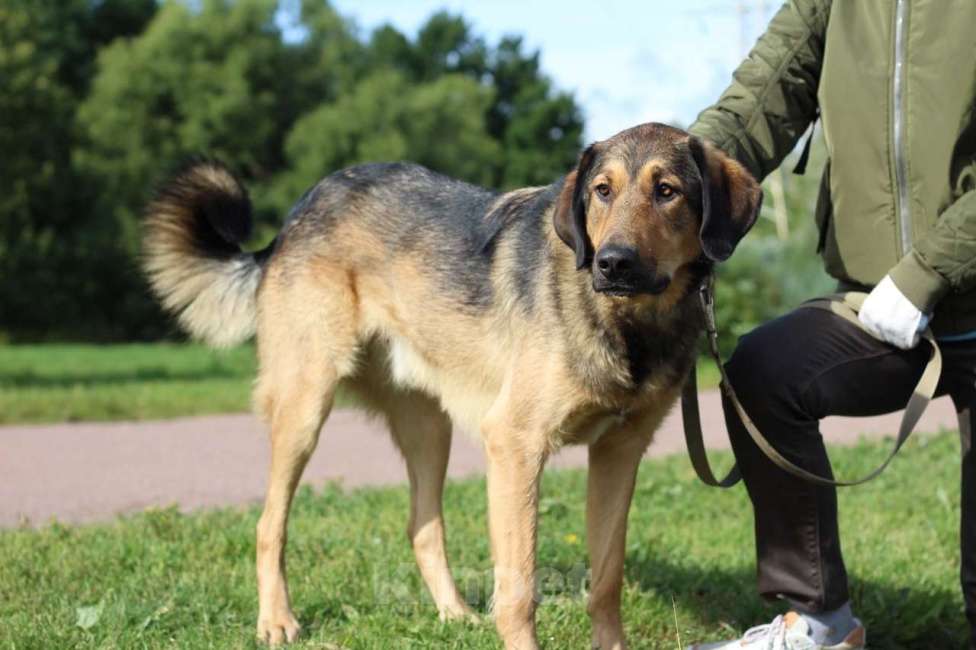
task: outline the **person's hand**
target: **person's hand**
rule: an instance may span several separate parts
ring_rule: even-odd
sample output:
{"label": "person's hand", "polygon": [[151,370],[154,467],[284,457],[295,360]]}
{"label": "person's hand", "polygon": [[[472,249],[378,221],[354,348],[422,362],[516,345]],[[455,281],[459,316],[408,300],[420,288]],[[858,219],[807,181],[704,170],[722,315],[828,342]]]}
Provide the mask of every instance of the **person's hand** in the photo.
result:
{"label": "person's hand", "polygon": [[859,320],[868,332],[878,339],[905,350],[911,349],[917,345],[921,333],[927,327],[930,317],[919,310],[898,288],[887,274],[867,297],[858,315]]}

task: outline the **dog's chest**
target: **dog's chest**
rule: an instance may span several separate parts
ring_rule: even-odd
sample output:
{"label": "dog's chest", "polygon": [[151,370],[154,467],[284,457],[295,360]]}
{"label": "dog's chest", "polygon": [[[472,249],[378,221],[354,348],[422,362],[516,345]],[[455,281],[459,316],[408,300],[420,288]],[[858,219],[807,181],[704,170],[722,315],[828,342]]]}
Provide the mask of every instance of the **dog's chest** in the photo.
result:
{"label": "dog's chest", "polygon": [[621,387],[593,395],[595,401],[587,405],[580,404],[559,426],[559,445],[592,445],[610,432],[644,426],[651,422],[658,423],[672,406],[680,388],[680,382],[669,372],[654,373],[637,389],[627,390]]}

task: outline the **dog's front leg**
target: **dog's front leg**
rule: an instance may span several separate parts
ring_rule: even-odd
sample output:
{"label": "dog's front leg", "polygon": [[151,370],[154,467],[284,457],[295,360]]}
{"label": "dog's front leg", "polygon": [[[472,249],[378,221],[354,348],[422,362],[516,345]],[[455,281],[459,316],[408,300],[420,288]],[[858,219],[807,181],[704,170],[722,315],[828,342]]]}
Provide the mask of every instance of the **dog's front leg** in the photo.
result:
{"label": "dog's front leg", "polygon": [[537,528],[539,482],[546,455],[543,435],[534,436],[503,424],[486,426],[484,430],[488,472],[489,519],[494,572],[493,612],[497,629],[507,650],[534,650],[538,648],[535,630],[535,557]]}
{"label": "dog's front leg", "polygon": [[624,650],[626,646],[620,610],[628,510],[632,499],[636,475],[640,460],[649,442],[653,428],[649,427],[645,430],[623,429],[611,432],[590,446],[587,503],[587,537],[592,571],[591,590],[588,608],[592,623],[592,647],[602,650]]}

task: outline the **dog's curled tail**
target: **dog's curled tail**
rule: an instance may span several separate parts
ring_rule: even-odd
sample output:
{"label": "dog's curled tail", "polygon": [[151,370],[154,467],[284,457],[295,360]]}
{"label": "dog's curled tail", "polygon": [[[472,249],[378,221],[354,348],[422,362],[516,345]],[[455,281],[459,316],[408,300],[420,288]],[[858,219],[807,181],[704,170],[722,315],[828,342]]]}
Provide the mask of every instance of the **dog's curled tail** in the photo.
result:
{"label": "dog's curled tail", "polygon": [[226,347],[242,342],[254,334],[256,325],[256,294],[263,270],[263,263],[272,247],[256,253],[245,253],[239,245],[250,237],[252,226],[251,205],[245,188],[223,164],[209,160],[199,160],[189,165],[161,188],[148,208],[144,223],[143,240],[143,266],[155,294],[166,309],[177,316],[182,327],[193,337],[215,347]]}

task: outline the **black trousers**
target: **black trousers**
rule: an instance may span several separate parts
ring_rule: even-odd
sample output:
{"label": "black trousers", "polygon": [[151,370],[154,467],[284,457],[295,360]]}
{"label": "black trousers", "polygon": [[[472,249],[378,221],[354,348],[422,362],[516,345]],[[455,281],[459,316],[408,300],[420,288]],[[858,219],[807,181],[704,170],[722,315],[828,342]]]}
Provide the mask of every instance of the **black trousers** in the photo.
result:
{"label": "black trousers", "polygon": [[[821,309],[801,308],[758,328],[741,339],[726,368],[740,401],[761,431],[779,451],[797,465],[823,476],[833,476],[819,428],[819,419],[829,415],[859,416],[884,414],[904,407],[930,355],[926,342],[907,352],[880,342],[843,319]],[[811,611],[832,610],[848,601],[848,582],[839,539],[836,489],[814,486],[788,474],[771,463],[749,437],[730,403],[723,403],[733,449],[754,508],[759,590],[765,598],[786,598]],[[976,455],[972,448],[973,430],[971,414],[976,404],[976,341],[940,344],[944,362],[938,393],[951,395],[960,417],[962,443],[961,552],[961,582],[972,638],[976,641]]]}

